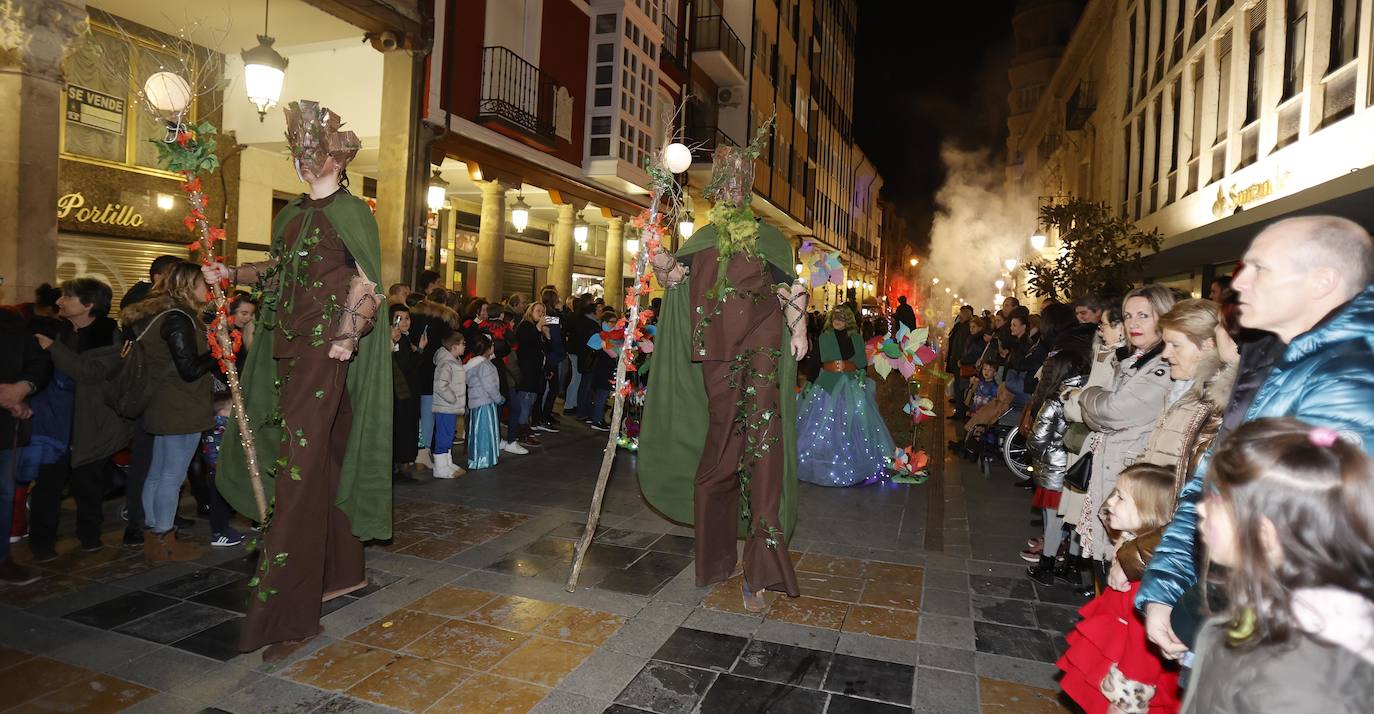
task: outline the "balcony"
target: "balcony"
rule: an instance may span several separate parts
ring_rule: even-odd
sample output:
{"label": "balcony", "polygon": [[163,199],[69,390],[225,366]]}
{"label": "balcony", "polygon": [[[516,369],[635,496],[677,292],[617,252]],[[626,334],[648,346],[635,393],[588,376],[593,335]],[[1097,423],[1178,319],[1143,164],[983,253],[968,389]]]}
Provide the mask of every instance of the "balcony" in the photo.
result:
{"label": "balcony", "polygon": [[562,87],[548,75],[507,48],[499,46],[483,47],[483,68],[477,118],[479,122],[500,125],[515,129],[551,148],[557,140],[557,99]]}
{"label": "balcony", "polygon": [[1093,82],[1081,82],[1067,101],[1065,107],[1065,130],[1073,131],[1083,129],[1096,109],[1097,103]]}
{"label": "balcony", "polygon": [[695,148],[699,147],[701,151],[693,151],[694,161],[711,162],[711,152],[720,147],[737,147],[742,145],[723,131],[712,121],[693,122],[690,116],[686,130],[687,142]]}
{"label": "balcony", "polygon": [[693,55],[696,62],[718,86],[729,87],[747,84],[745,44],[720,15],[709,15],[695,17],[693,40]]}
{"label": "balcony", "polygon": [[676,24],[664,13],[662,20],[662,28],[663,32],[662,51],[663,56],[675,66],[685,71],[686,65],[682,43],[682,37]]}

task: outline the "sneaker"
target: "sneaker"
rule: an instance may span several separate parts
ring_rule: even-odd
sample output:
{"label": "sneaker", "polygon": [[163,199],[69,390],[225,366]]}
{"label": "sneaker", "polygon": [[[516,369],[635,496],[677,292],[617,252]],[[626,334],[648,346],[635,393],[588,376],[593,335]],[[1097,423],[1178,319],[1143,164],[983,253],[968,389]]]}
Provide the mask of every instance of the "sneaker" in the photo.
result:
{"label": "sneaker", "polygon": [[548,426],[544,424],[536,424],[531,427],[534,430],[550,433],[556,432],[557,430]]}
{"label": "sneaker", "polygon": [[98,540],[88,543],[81,543],[80,549],[84,552],[89,553],[98,552],[104,548],[103,542]]}
{"label": "sneaker", "polygon": [[54,561],[58,558],[58,554],[54,550],[46,549],[32,549],[33,555],[31,563],[45,563]]}
{"label": "sneaker", "polygon": [[590,425],[595,430],[603,432],[610,432],[610,427],[604,423],[598,422],[591,422]]}
{"label": "sneaker", "polygon": [[1020,552],[1021,559],[1026,562],[1032,564],[1038,564],[1041,554],[1041,549],[1028,549]]}
{"label": "sneaker", "polygon": [[23,536],[18,536],[12,535],[9,539],[9,543],[13,544],[17,543],[23,540]]}
{"label": "sneaker", "polygon": [[122,543],[127,546],[142,546],[144,542],[144,535],[142,529],[131,527],[127,527],[124,532]]}
{"label": "sneaker", "polygon": [[216,547],[230,547],[240,545],[244,540],[244,536],[232,528],[226,528],[226,530],[212,535],[210,545]]}
{"label": "sneaker", "polygon": [[507,442],[501,448],[501,450],[507,453],[518,455],[524,455],[529,453],[529,451],[518,443],[514,442]]}
{"label": "sneaker", "polygon": [[39,575],[17,564],[10,557],[0,562],[0,581],[7,585],[16,586],[24,586],[32,584],[40,579]]}

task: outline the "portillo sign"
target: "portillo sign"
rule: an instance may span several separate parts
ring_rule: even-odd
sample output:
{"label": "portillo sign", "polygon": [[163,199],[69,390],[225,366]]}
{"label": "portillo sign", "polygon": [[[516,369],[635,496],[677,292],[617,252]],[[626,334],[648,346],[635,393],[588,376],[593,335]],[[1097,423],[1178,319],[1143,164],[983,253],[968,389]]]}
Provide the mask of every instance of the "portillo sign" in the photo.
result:
{"label": "portillo sign", "polygon": [[117,226],[133,228],[142,227],[145,222],[144,217],[131,206],[118,203],[105,203],[103,207],[98,205],[88,206],[86,199],[81,192],[65,193],[57,200],[57,219],[107,226]]}

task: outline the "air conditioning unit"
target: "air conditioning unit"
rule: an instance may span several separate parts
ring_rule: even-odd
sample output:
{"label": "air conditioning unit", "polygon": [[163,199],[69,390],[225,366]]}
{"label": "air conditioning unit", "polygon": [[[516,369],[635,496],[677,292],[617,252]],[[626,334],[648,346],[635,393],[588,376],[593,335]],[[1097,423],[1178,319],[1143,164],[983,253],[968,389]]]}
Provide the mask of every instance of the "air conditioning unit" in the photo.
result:
{"label": "air conditioning unit", "polygon": [[726,87],[718,89],[717,94],[716,102],[718,106],[736,106],[743,100],[743,89],[738,87]]}

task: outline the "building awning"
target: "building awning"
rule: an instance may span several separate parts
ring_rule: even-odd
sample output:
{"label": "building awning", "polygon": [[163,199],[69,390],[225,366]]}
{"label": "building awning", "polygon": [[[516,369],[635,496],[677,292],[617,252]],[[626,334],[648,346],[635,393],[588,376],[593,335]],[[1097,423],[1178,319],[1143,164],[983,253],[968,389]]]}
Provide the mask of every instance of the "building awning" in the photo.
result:
{"label": "building awning", "polygon": [[1149,257],[1146,266],[1146,275],[1156,278],[1195,271],[1206,265],[1215,265],[1238,261],[1255,235],[1270,223],[1284,218],[1306,215],[1336,215],[1351,219],[1369,230],[1374,229],[1374,168],[1367,168],[1274,200],[1166,239],[1160,252]]}

